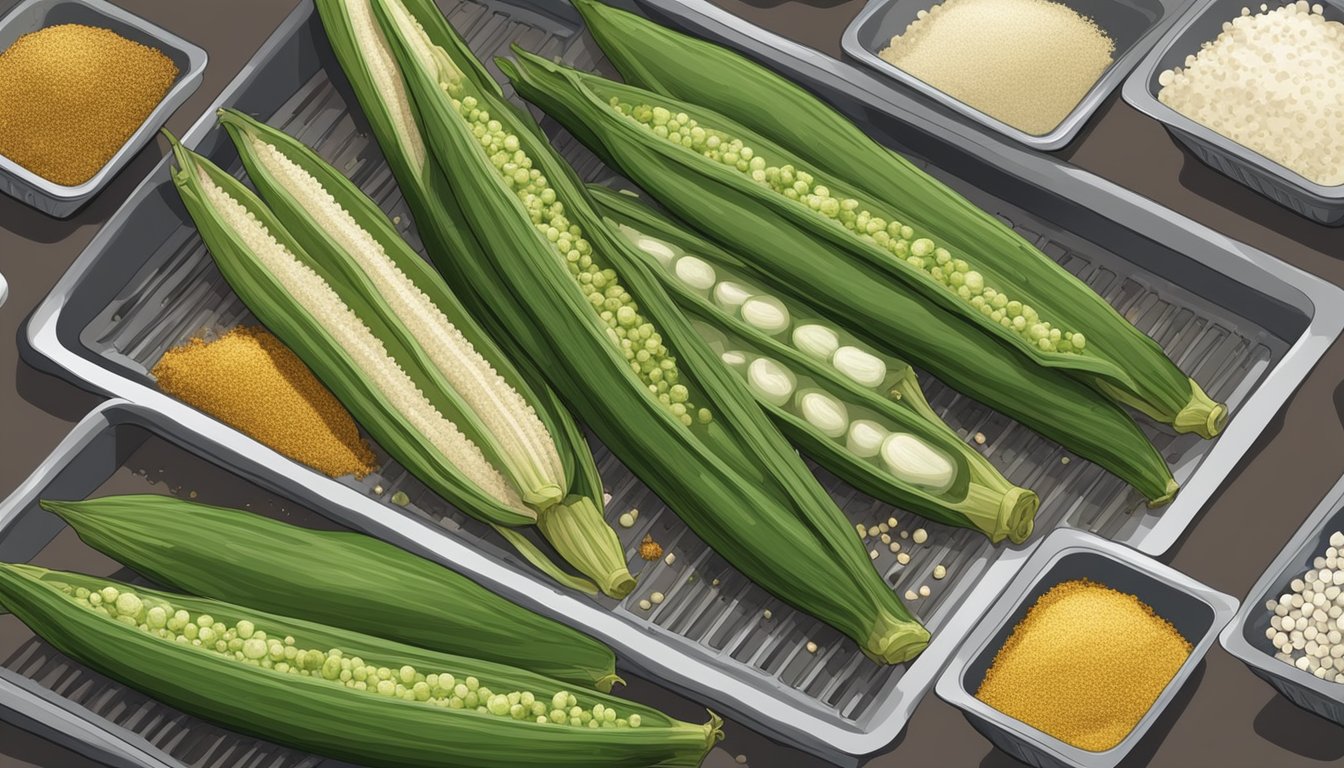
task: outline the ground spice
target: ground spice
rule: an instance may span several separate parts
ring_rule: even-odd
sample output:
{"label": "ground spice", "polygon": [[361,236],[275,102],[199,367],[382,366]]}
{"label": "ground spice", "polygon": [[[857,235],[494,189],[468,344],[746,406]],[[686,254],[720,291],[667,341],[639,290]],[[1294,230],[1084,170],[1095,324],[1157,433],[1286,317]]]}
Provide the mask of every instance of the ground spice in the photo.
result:
{"label": "ground spice", "polygon": [[166,352],[152,371],[161,390],[203,411],[289,457],[333,477],[348,475],[363,477],[376,469],[374,456],[349,413],[290,349],[261,326],[235,328],[213,342],[197,338]]}
{"label": "ground spice", "polygon": [[948,0],[919,14],[902,35],[897,35],[878,56],[909,74],[972,107],[1033,136],[1049,133],[1073,110],[1111,64],[1115,43],[1091,20],[1066,5],[1046,0]]}
{"label": "ground spice", "polygon": [[1191,653],[1191,644],[1172,626],[1138,598],[1084,579],[1063,582],[1041,596],[999,651],[976,696],[995,709],[1081,749],[1100,751],[1114,747],[1130,733]]}
{"label": "ground spice", "polygon": [[177,65],[158,50],[127,39],[107,29],[74,24],[52,26],[22,36],[0,55],[0,153],[40,176],[66,186],[82,184],[95,175],[126,142],[167,93],[178,73]]}
{"label": "ground spice", "polygon": [[651,535],[646,535],[642,541],[639,548],[639,553],[642,558],[647,561],[653,561],[662,557],[663,551],[662,547],[653,539]]}

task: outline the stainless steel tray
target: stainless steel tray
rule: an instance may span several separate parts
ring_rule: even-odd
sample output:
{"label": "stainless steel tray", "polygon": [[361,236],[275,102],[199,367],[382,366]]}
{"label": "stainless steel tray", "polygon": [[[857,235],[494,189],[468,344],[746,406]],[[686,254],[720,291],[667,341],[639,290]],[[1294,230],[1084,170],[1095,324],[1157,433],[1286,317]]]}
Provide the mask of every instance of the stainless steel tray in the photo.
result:
{"label": "stainless steel tray", "polygon": [[25,0],[0,19],[0,51],[6,50],[20,36],[54,24],[78,23],[107,28],[126,38],[158,49],[178,67],[179,72],[168,92],[140,126],[98,172],[84,183],[73,186],[60,185],[42,177],[0,154],[0,190],[54,217],[63,218],[72,215],[99,192],[153,136],[169,117],[200,86],[208,56],[203,49],[125,10],[103,0]]}
{"label": "stainless steel tray", "polygon": [[[993,548],[972,533],[944,528],[873,501],[819,471],[819,476],[854,522],[870,526],[897,516],[898,530],[929,529],[930,541],[903,567],[885,550],[874,564],[900,594],[927,582],[936,591],[912,606],[935,634],[930,648],[911,665],[876,667],[835,631],[783,605],[745,580],[698,540],[601,446],[594,446],[612,500],[607,510],[611,519],[633,506],[643,511],[635,528],[618,529],[629,554],[650,530],[678,559],[639,565],[640,587],[622,604],[560,592],[497,546],[487,529],[441,503],[392,462],[364,481],[330,481],[157,391],[147,373],[165,349],[197,333],[217,331],[251,319],[214,268],[177,200],[164,161],[126,202],[30,319],[23,341],[29,361],[90,388],[140,403],[210,440],[266,462],[337,505],[415,526],[416,542],[475,578],[609,641],[627,663],[783,740],[842,764],[882,749],[894,739],[950,654],[1034,546]],[[986,434],[985,453],[1016,482],[1036,488],[1044,500],[1037,530],[1072,525],[1157,554],[1173,543],[1344,325],[1344,293],[1157,208],[1117,205],[1118,221],[1079,208],[1092,202],[1107,211],[1107,191],[1079,182],[1060,190],[999,175],[1005,186],[993,194],[955,183],[994,209],[1099,288],[1234,410],[1229,430],[1213,443],[1148,427],[1186,487],[1171,507],[1153,513],[1123,484],[1080,459],[1064,465],[1059,447],[930,380],[928,397],[964,435]],[[303,6],[284,23],[218,103],[262,116],[318,149],[371,194],[414,236],[405,207],[347,92],[310,7]],[[539,0],[443,2],[451,20],[486,59],[513,41],[582,66],[602,66],[570,6]],[[184,140],[227,167],[240,168],[229,140],[215,127],[213,107]],[[557,136],[557,144],[587,179],[605,179],[608,174],[569,137]],[[506,564],[517,578],[508,584],[480,574],[481,563]],[[668,597],[650,613],[636,606],[654,590]],[[415,502],[408,509],[391,506],[388,497],[400,488]],[[951,572],[942,582],[928,577],[939,562]],[[440,528],[425,528],[422,515],[439,521]]]}
{"label": "stainless steel tray", "polygon": [[[1049,535],[1005,590],[998,603],[957,652],[937,684],[937,695],[962,710],[969,722],[995,745],[1017,759],[1039,768],[1114,768],[1137,745],[1192,674],[1238,607],[1238,601],[1132,550],[1082,532],[1064,530]],[[975,696],[995,656],[1040,596],[1064,581],[1085,578],[1136,596],[1166,620],[1192,645],[1192,652],[1133,730],[1112,749],[1094,752],[1072,746],[987,705]]]}
{"label": "stainless steel tray", "polygon": [[1264,634],[1270,623],[1270,612],[1264,607],[1269,599],[1276,599],[1290,589],[1290,582],[1312,568],[1313,560],[1324,553],[1331,533],[1344,530],[1344,478],[1325,497],[1288,542],[1245,597],[1241,609],[1223,631],[1220,640],[1224,648],[1293,703],[1333,722],[1344,725],[1344,684],[1317,678],[1312,674],[1275,658],[1273,647]]}
{"label": "stainless steel tray", "polygon": [[1090,118],[1161,35],[1175,22],[1195,0],[1063,0],[1064,4],[1096,22],[1114,40],[1115,48],[1111,63],[1070,113],[1053,129],[1042,135],[1031,134],[1005,123],[951,96],[882,59],[878,54],[921,13],[942,0],[871,0],[843,33],[842,46],[846,54],[955,112],[1033,149],[1049,151],[1063,148],[1075,138]]}
{"label": "stainless steel tray", "polygon": [[[1312,220],[1329,225],[1344,225],[1344,185],[1326,186],[1319,184],[1190,118],[1163,103],[1157,98],[1160,88],[1158,77],[1164,70],[1183,65],[1186,57],[1198,53],[1203,44],[1216,39],[1224,24],[1234,19],[1247,4],[1244,0],[1200,0],[1195,9],[1158,42],[1125,82],[1122,95],[1130,105],[1163,124],[1171,134],[1205,163],[1278,203]],[[1333,21],[1344,21],[1344,5],[1336,0],[1319,0],[1327,18]],[[1274,3],[1274,8],[1287,3]]]}

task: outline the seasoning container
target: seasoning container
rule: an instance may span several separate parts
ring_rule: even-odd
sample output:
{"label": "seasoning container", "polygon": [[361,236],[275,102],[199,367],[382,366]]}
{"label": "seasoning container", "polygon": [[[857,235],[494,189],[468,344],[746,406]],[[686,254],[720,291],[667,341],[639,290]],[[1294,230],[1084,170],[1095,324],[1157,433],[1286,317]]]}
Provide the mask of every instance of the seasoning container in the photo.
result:
{"label": "seasoning container", "polygon": [[[996,746],[1017,759],[1039,768],[1110,768],[1118,764],[1142,738],[1189,677],[1237,606],[1237,601],[1131,549],[1080,531],[1062,528],[1045,539],[1010,582],[993,607],[957,651],[936,685],[937,695],[961,709],[970,723]],[[1098,752],[1079,748],[995,709],[976,696],[1001,650],[1041,597],[1065,583],[1084,580],[1136,598],[1189,643],[1190,651],[1137,724],[1115,746]],[[1079,664],[1090,664],[1090,659],[1079,658]]]}
{"label": "seasoning container", "polygon": [[1054,0],[1095,23],[1113,43],[1110,64],[1104,68],[1070,111],[1051,128],[1041,133],[1033,133],[1014,126],[954,97],[883,59],[880,53],[890,45],[893,37],[903,34],[909,26],[932,8],[939,0],[871,0],[844,33],[842,46],[846,54],[927,97],[946,109],[1034,149],[1048,151],[1061,149],[1074,139],[1089,119],[1150,47],[1183,12],[1193,4],[1194,0]]}
{"label": "seasoning container", "polygon": [[125,39],[160,51],[178,70],[166,93],[148,115],[102,166],[88,180],[68,185],[49,180],[0,153],[0,189],[27,204],[55,217],[64,218],[73,214],[93,197],[120,171],[200,84],[207,59],[205,51],[175,35],[103,0],[24,0],[0,21],[0,52],[8,50],[21,36],[54,26],[72,24],[108,30]]}
{"label": "seasoning container", "polygon": [[1331,545],[1331,537],[1335,532],[1344,531],[1344,478],[1328,493],[1267,568],[1246,596],[1241,609],[1221,633],[1220,641],[1225,650],[1242,661],[1253,673],[1267,682],[1292,703],[1326,719],[1344,726],[1344,683],[1318,678],[1310,671],[1303,670],[1274,657],[1275,649],[1272,642],[1266,635],[1273,613],[1266,609],[1267,601],[1292,591],[1292,582],[1314,567],[1316,559],[1323,556]]}
{"label": "seasoning container", "polygon": [[[1204,163],[1264,196],[1316,222],[1332,226],[1344,225],[1344,185],[1328,186],[1316,183],[1181,113],[1159,100],[1161,73],[1175,67],[1185,67],[1186,57],[1196,55],[1205,43],[1216,39],[1226,23],[1239,16],[1244,7],[1258,14],[1261,3],[1242,0],[1212,0],[1202,4],[1167,33],[1137,67],[1124,84],[1123,97],[1134,108],[1163,124],[1167,131]],[[1311,0],[1320,5],[1327,21],[1344,22],[1344,0]],[[1272,9],[1289,3],[1280,0],[1267,6]]]}

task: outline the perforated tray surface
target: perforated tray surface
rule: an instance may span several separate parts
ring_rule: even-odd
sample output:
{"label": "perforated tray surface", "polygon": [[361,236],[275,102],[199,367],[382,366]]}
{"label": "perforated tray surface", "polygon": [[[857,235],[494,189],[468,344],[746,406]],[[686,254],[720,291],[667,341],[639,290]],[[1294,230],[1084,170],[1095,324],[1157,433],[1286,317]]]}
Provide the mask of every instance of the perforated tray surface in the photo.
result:
{"label": "perforated tray surface", "polygon": [[[325,479],[155,390],[149,371],[165,350],[196,335],[210,335],[254,320],[219,275],[175,196],[164,162],[113,218],[29,322],[26,354],[33,363],[101,391],[132,400],[245,455],[260,455],[361,521],[353,524],[443,561],[510,597],[608,640],[627,663],[781,739],[840,763],[877,751],[895,738],[949,655],[1034,545],[994,547],[973,533],[932,524],[858,493],[821,470],[816,472],[853,523],[873,526],[897,518],[892,535],[912,560],[903,566],[883,543],[874,564],[899,594],[926,584],[933,593],[910,604],[935,635],[930,648],[910,665],[876,666],[837,632],[750,584],[700,541],[600,444],[593,447],[610,494],[609,519],[635,506],[641,511],[636,527],[618,530],[640,582],[623,603],[561,592],[524,565],[483,526],[447,506],[391,461],[363,481]],[[1340,329],[1340,295],[1335,289],[1176,217],[1120,207],[1121,222],[1069,207],[1087,199],[1086,190],[1047,190],[1023,181],[996,197],[932,167],[928,168],[1001,217],[1091,284],[1166,348],[1180,366],[1233,408],[1230,429],[1216,441],[1202,441],[1144,424],[1186,488],[1170,507],[1152,512],[1119,480],[926,376],[928,399],[963,436],[985,435],[983,451],[1013,482],[1034,488],[1042,497],[1037,536],[1067,524],[1156,554],[1169,547]],[[300,7],[217,103],[260,116],[309,144],[366,190],[418,244],[405,205],[357,109],[310,7]],[[441,2],[450,20],[486,62],[513,42],[587,68],[606,69],[570,6],[545,1]],[[212,108],[185,141],[241,176],[241,166],[226,135],[215,127]],[[558,147],[586,179],[604,181],[611,173],[550,121],[542,121]],[[673,565],[639,561],[634,550],[647,532],[677,556]],[[922,547],[901,536],[921,526],[930,534]],[[655,590],[667,597],[649,612],[638,608]],[[404,490],[412,504],[397,508],[389,499]],[[949,570],[943,581],[930,576],[939,563]]]}

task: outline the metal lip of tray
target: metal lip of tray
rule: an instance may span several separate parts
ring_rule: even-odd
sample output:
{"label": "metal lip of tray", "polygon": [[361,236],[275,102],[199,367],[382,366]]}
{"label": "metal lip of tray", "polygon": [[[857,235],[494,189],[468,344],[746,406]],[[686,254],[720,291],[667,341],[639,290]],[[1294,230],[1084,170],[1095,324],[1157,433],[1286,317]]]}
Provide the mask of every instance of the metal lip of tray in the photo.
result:
{"label": "metal lip of tray", "polygon": [[[1000,749],[1037,768],[1113,768],[1135,747],[1187,681],[1238,606],[1238,601],[1133,550],[1080,531],[1059,530],[1047,537],[999,598],[998,603],[956,653],[936,685],[939,697],[961,709],[970,723]],[[1039,597],[1061,582],[1084,577],[1113,589],[1135,595],[1176,628],[1192,646],[1191,653],[1134,728],[1116,746],[1100,752],[1077,748],[991,707],[974,695],[997,653]]]}
{"label": "metal lip of tray", "polygon": [[[1233,20],[1248,4],[1240,0],[1202,0],[1199,4],[1158,42],[1125,82],[1122,92],[1124,98],[1131,106],[1162,124],[1170,134],[1192,151],[1203,162],[1276,202],[1314,221],[1331,226],[1344,225],[1344,185],[1327,186],[1317,183],[1181,113],[1159,100],[1159,76],[1164,71],[1184,64],[1187,57],[1197,54],[1203,44],[1215,40],[1222,31],[1222,25]],[[1327,19],[1337,22],[1344,21],[1344,6],[1337,0],[1319,0]]]}
{"label": "metal lip of tray", "polygon": [[[622,603],[562,592],[520,564],[478,524],[433,497],[393,463],[363,483],[322,477],[155,389],[148,371],[166,348],[199,332],[223,330],[251,318],[205,254],[172,188],[165,159],[115,214],[33,315],[20,341],[24,357],[35,366],[98,391],[144,405],[211,444],[263,460],[356,516],[372,515],[365,529],[414,531],[414,544],[499,592],[609,642],[629,666],[770,735],[835,763],[852,765],[892,743],[943,665],[1037,544],[993,547],[969,531],[943,528],[867,498],[821,471],[817,474],[853,523],[898,518],[900,531],[923,526],[932,534],[907,565],[884,550],[874,564],[900,594],[925,582],[940,588],[911,606],[935,635],[929,648],[911,664],[876,666],[838,633],[753,586],[708,548],[600,445],[592,446],[612,499],[608,519],[634,506],[642,511],[636,527],[616,529],[630,557],[646,531],[679,554],[675,564],[633,562],[641,585]],[[1146,426],[1186,487],[1171,506],[1148,511],[1122,483],[1081,459],[1069,464],[1061,448],[931,380],[924,381],[931,404],[967,439],[980,430],[993,437],[982,449],[1014,482],[1034,486],[1044,498],[1037,531],[1063,525],[1086,528],[1149,553],[1161,553],[1175,541],[1344,326],[1344,292],[1092,177],[1027,162],[1008,173],[949,159],[950,169],[978,181],[958,188],[1000,213],[1133,315],[1231,404],[1234,413],[1226,433],[1214,442]],[[239,167],[227,138],[215,128],[215,109],[229,105],[266,118],[319,150],[373,195],[415,244],[408,213],[357,112],[349,113],[347,85],[336,72],[313,7],[301,5],[183,140],[228,167]],[[603,66],[572,7],[539,0],[444,0],[440,5],[481,55],[503,51],[511,41],[585,67]],[[610,180],[600,164],[544,119],[557,147],[588,181]],[[483,559],[511,566],[507,583],[475,570]],[[418,502],[402,509],[387,498],[400,485]],[[646,612],[637,605],[657,589],[667,599]],[[941,562],[948,578],[935,582],[928,574]],[[855,83],[870,76],[854,67]]]}
{"label": "metal lip of tray", "polygon": [[1064,4],[1095,21],[1115,42],[1117,54],[1072,110],[1049,132],[1037,135],[1005,123],[908,73],[881,58],[878,53],[920,13],[935,4],[935,0],[871,0],[844,32],[841,45],[846,54],[929,98],[962,118],[968,118],[1023,145],[1039,151],[1053,151],[1065,147],[1080,133],[1087,122],[1155,42],[1195,0],[1066,0]]}
{"label": "metal lip of tray", "polygon": [[1315,558],[1324,556],[1332,533],[1344,530],[1344,478],[1325,495],[1317,507],[1287,543],[1244,598],[1241,608],[1219,637],[1222,646],[1294,704],[1340,725],[1344,725],[1344,683],[1323,679],[1274,657],[1271,643],[1265,636],[1271,614],[1265,607],[1267,600],[1276,599],[1290,589],[1290,583],[1312,568]]}
{"label": "metal lip of tray", "polygon": [[95,196],[152,138],[155,133],[201,84],[208,57],[204,50],[174,34],[104,0],[25,0],[0,19],[0,51],[7,50],[19,36],[56,24],[79,23],[108,28],[127,39],[157,48],[178,67],[178,75],[170,88],[157,105],[110,159],[88,181],[72,186],[62,185],[44,178],[0,154],[0,190],[56,218],[68,218]]}

